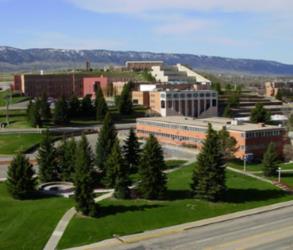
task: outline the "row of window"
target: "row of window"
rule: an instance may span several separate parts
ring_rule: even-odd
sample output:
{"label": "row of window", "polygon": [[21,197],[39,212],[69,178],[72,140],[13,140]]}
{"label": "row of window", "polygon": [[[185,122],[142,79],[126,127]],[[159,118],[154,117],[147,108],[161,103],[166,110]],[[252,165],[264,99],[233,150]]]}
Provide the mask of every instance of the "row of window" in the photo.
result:
{"label": "row of window", "polygon": [[164,133],[156,132],[150,132],[152,133],[142,130],[137,130],[137,133],[142,134],[148,136],[150,134],[152,134],[157,137],[162,137],[170,139],[177,141],[191,142],[196,143],[201,143],[202,141],[201,139],[192,137],[181,136],[168,134]]}
{"label": "row of window", "polygon": [[166,98],[166,95],[168,99],[169,98],[187,98],[185,97],[190,98],[194,98],[201,97],[201,98],[205,97],[209,98],[210,97],[216,97],[217,95],[216,93],[212,93],[208,92],[209,93],[167,93],[167,95],[165,93],[161,93],[161,98]]}
{"label": "row of window", "polygon": [[246,134],[246,138],[251,138],[266,137],[279,136],[281,135],[281,131],[279,130],[273,130],[271,131],[264,131],[248,132]]}
{"label": "row of window", "polygon": [[146,125],[153,126],[161,128],[177,129],[178,130],[190,131],[206,133],[207,129],[206,128],[192,127],[183,125],[173,124],[164,123],[149,121],[138,121],[137,124],[142,125]]}

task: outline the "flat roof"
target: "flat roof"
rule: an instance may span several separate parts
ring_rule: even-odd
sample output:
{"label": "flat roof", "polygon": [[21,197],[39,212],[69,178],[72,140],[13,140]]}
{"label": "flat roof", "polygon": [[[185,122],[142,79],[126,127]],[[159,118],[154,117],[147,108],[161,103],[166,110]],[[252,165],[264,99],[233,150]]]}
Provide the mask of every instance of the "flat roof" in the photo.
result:
{"label": "flat roof", "polygon": [[240,122],[236,125],[237,124],[232,124],[233,119],[218,117],[205,118],[201,119],[181,116],[169,116],[167,117],[157,117],[143,118],[139,118],[138,117],[137,122],[142,121],[157,122],[162,123],[182,125],[188,126],[195,127],[207,128],[210,122],[215,130],[221,130],[225,125],[227,129],[227,130],[240,131],[244,132],[249,131],[258,131],[276,129],[285,129],[282,127],[270,125],[266,125],[262,126],[261,124],[256,124],[245,122]]}

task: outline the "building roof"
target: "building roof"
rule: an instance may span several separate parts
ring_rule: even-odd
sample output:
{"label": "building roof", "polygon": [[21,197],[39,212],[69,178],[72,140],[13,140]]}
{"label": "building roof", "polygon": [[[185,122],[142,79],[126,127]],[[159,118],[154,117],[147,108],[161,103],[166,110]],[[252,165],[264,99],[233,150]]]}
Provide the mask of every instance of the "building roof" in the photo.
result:
{"label": "building roof", "polygon": [[221,130],[224,126],[229,130],[244,132],[253,131],[263,130],[280,129],[284,129],[284,128],[277,126],[258,124],[243,122],[236,121],[228,118],[219,117],[215,117],[200,119],[194,119],[189,117],[179,116],[169,116],[167,117],[161,117],[141,118],[137,119],[137,122],[142,121],[157,122],[161,123],[174,124],[189,126],[194,127],[207,128],[209,123],[211,123],[213,127],[213,129],[217,130]]}

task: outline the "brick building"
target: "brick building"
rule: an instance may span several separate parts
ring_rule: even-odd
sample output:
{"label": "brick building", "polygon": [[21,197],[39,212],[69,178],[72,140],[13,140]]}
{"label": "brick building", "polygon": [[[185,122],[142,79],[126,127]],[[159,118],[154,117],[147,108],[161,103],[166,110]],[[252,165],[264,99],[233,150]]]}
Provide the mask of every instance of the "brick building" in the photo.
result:
{"label": "brick building", "polygon": [[95,96],[95,85],[98,84],[100,85],[104,94],[106,95],[110,84],[116,81],[127,81],[131,80],[130,78],[120,77],[113,77],[95,76],[91,74],[48,74],[44,75],[40,74],[26,74],[22,75],[14,75],[14,81],[13,88],[15,91],[19,91],[30,97],[39,97],[46,93],[48,97],[59,98],[63,96],[68,97],[75,95],[79,97],[82,97],[86,95],[90,95]]}
{"label": "brick building", "polygon": [[232,137],[236,138],[238,151],[234,154],[238,158],[242,158],[246,155],[249,154],[256,158],[261,158],[270,142],[275,142],[278,154],[282,155],[283,151],[283,147],[288,141],[285,128],[260,124],[243,123],[229,119],[216,117],[203,119],[195,119],[179,116],[177,117],[171,117],[161,118],[157,117],[137,119],[136,129],[138,137],[142,138],[146,138],[151,134],[155,135],[160,142],[169,144],[187,146],[191,146],[201,149],[203,140],[206,138],[207,127],[210,122],[214,129],[218,131],[225,127]]}

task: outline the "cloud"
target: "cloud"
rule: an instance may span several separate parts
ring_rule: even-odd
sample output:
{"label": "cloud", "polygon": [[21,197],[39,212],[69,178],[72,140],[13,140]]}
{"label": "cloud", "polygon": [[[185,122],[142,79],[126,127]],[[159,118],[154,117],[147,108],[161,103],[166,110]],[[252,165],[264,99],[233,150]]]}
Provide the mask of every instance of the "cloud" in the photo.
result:
{"label": "cloud", "polygon": [[120,39],[119,42],[116,40],[104,38],[98,38],[96,39],[92,38],[88,39],[83,37],[82,38],[74,37],[67,35],[63,33],[55,32],[44,32],[40,33],[30,33],[31,39],[26,43],[22,46],[28,48],[34,47],[43,48],[50,48],[73,49],[97,49],[101,48],[108,49],[118,49],[124,46],[124,42]]}
{"label": "cloud", "polygon": [[289,13],[293,10],[293,0],[106,0],[65,0],[79,7],[88,10],[103,13],[138,13],[162,11],[212,11],[235,12],[264,12],[276,13],[280,12]]}
{"label": "cloud", "polygon": [[185,35],[189,34],[193,32],[199,31],[203,29],[207,29],[215,25],[214,21],[208,20],[192,18],[178,17],[176,18],[172,18],[160,23],[157,27],[154,28],[154,30],[157,34],[162,35]]}

